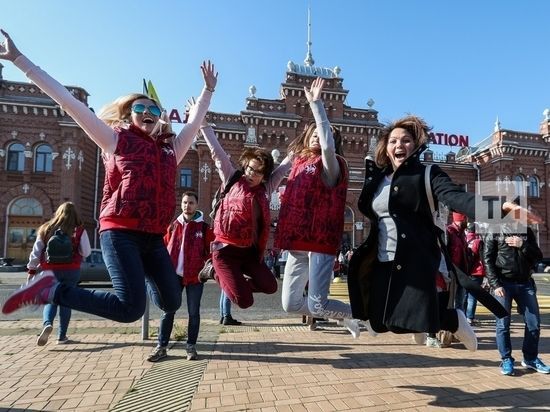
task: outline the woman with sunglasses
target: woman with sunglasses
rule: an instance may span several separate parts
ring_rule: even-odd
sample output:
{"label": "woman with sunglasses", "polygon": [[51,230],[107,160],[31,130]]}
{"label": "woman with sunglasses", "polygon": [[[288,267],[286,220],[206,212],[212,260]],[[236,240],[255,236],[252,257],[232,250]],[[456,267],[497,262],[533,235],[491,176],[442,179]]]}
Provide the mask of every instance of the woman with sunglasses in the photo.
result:
{"label": "woman with sunglasses", "polygon": [[83,289],[57,282],[51,271],[45,271],[19,290],[13,293],[4,304],[2,310],[6,314],[28,305],[52,303],[121,322],[133,322],[143,315],[146,302],[146,280],[149,286],[153,300],[165,312],[174,312],[181,306],[181,293],[170,257],[163,242],[163,236],[175,213],[175,178],[177,165],[184,157],[201,125],[217,81],[217,75],[210,61],[201,65],[205,86],[188,122],[177,136],[172,133],[170,125],[157,102],[145,95],[133,94],[121,97],[102,109],[98,117],[84,104],[72,96],[68,90],[20,53],[7,33],[2,30],[5,40],[0,46],[0,58],[11,61],[34,83],[62,107],[101,149],[106,172],[100,216],[100,241],[105,262],[112,280],[114,293]]}
{"label": "woman with sunglasses", "polygon": [[315,123],[309,125],[302,134],[289,145],[289,151],[294,154],[292,167],[282,199],[275,239],[275,247],[289,251],[283,279],[282,304],[284,311],[303,314],[315,318],[329,318],[342,320],[344,325],[356,339],[360,332],[358,322],[352,318],[351,307],[346,303],[328,298],[334,263],[337,252],[340,248],[343,230],[345,205],[348,183],[348,170],[346,162],[342,156],[342,145],[340,133],[329,124],[321,96],[325,80],[317,77],[312,83],[310,88],[304,87],[305,94],[313,113]]}
{"label": "woman with sunglasses", "polygon": [[272,194],[278,187],[290,167],[290,160],[287,156],[274,171],[274,162],[269,152],[258,148],[246,148],[239,159],[240,171],[233,166],[229,157],[218,141],[212,128],[206,122],[201,129],[224,186],[236,172],[241,175],[223,198],[213,218],[215,240],[211,243],[213,265],[217,282],[230,300],[242,308],[249,308],[254,303],[253,292],[272,294],[277,291],[277,282],[273,274],[264,261],[264,253],[268,239],[271,220],[269,208],[269,200]]}

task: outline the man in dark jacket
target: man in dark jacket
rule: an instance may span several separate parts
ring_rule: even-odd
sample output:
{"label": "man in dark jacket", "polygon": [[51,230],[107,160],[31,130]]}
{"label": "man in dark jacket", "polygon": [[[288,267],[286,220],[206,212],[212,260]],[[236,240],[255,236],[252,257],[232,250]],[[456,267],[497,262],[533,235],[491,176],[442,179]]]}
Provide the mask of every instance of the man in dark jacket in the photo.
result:
{"label": "man in dark jacket", "polygon": [[[542,253],[538,245],[533,231],[529,227],[526,234],[518,234],[517,228],[504,226],[500,233],[489,234],[485,241],[483,256],[486,269],[486,275],[495,296],[507,310],[511,311],[512,299],[516,302],[518,311],[523,317],[525,325],[524,337],[522,350],[523,356],[522,366],[546,374],[550,373],[550,367],[546,366],[538,357],[538,347],[540,335],[540,316],[535,283],[531,276],[535,263],[542,258]],[[512,353],[510,334],[510,327],[511,315],[496,320],[496,342],[502,360],[501,371],[502,375],[514,375],[514,360]]]}

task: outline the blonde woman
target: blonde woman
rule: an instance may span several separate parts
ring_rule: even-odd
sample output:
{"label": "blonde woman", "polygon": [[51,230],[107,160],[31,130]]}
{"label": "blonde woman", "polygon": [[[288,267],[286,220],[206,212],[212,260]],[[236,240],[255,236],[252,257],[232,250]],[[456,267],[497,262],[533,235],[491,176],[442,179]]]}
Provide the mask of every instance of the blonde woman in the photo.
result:
{"label": "blonde woman", "polygon": [[[90,255],[91,251],[89,239],[75,205],[70,202],[65,202],[58,207],[54,215],[50,220],[39,227],[37,237],[30,254],[27,266],[29,279],[35,276],[38,271],[51,270],[54,274],[57,281],[61,284],[73,287],[77,285],[80,278],[80,267],[82,259]],[[59,229],[70,238],[72,243],[72,255],[69,260],[59,263],[48,262],[46,251],[48,242]],[[42,346],[46,344],[53,329],[53,322],[57,313],[58,305],[49,302],[43,309],[43,329],[37,340],[37,345]],[[57,343],[61,344],[70,342],[67,336],[67,331],[71,316],[71,309],[64,306],[59,306],[59,325]]]}
{"label": "blonde woman", "polygon": [[3,313],[10,313],[26,305],[53,303],[121,322],[133,322],[144,314],[146,299],[146,280],[155,304],[165,312],[174,312],[181,306],[181,294],[174,268],[163,241],[163,236],[174,215],[176,202],[175,181],[177,166],[189,149],[207,111],[211,97],[217,82],[217,75],[211,62],[203,62],[201,68],[205,84],[197,103],[182,131],[175,137],[157,101],[141,94],[133,94],[119,98],[102,110],[98,117],[84,104],[72,96],[68,90],[20,53],[7,33],[1,30],[6,39],[0,46],[0,59],[11,60],[32,81],[63,108],[101,149],[106,173],[100,215],[100,238],[103,256],[113,284],[114,293],[94,290],[87,290],[58,283],[51,272],[47,271],[10,296],[3,306]]}

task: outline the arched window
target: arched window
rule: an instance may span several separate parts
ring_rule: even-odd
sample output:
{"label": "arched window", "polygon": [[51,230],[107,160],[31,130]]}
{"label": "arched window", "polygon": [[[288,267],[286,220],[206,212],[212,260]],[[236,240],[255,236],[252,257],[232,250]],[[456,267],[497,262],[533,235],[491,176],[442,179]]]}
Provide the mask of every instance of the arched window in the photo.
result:
{"label": "arched window", "polygon": [[539,186],[539,181],[537,177],[535,176],[530,176],[528,180],[527,195],[530,197],[536,198],[540,197]]}
{"label": "arched window", "polygon": [[35,155],[35,165],[34,172],[45,172],[52,173],[52,151],[51,147],[47,144],[41,144],[36,148]]}
{"label": "arched window", "polygon": [[24,171],[24,151],[25,149],[23,145],[19,143],[13,143],[8,147],[7,163],[6,167],[7,171]]}
{"label": "arched window", "polygon": [[41,204],[36,199],[32,198],[21,198],[13,202],[8,213],[13,216],[43,216],[43,209]]}
{"label": "arched window", "polygon": [[513,179],[514,185],[514,190],[515,196],[525,196],[525,184],[523,176],[519,175],[515,175]]}

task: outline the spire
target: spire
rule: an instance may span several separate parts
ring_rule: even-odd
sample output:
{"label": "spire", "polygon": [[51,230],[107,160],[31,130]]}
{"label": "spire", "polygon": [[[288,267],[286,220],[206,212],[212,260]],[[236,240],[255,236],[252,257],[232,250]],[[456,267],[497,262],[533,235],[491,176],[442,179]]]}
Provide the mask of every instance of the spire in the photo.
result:
{"label": "spire", "polygon": [[497,117],[495,122],[494,131],[495,132],[501,131],[500,130],[500,126],[501,126],[498,116]]}
{"label": "spire", "polygon": [[306,58],[304,61],[305,66],[313,66],[314,64],[314,60],[312,56],[311,49],[312,42],[311,41],[311,16],[310,9],[308,6],[308,32],[307,51]]}

